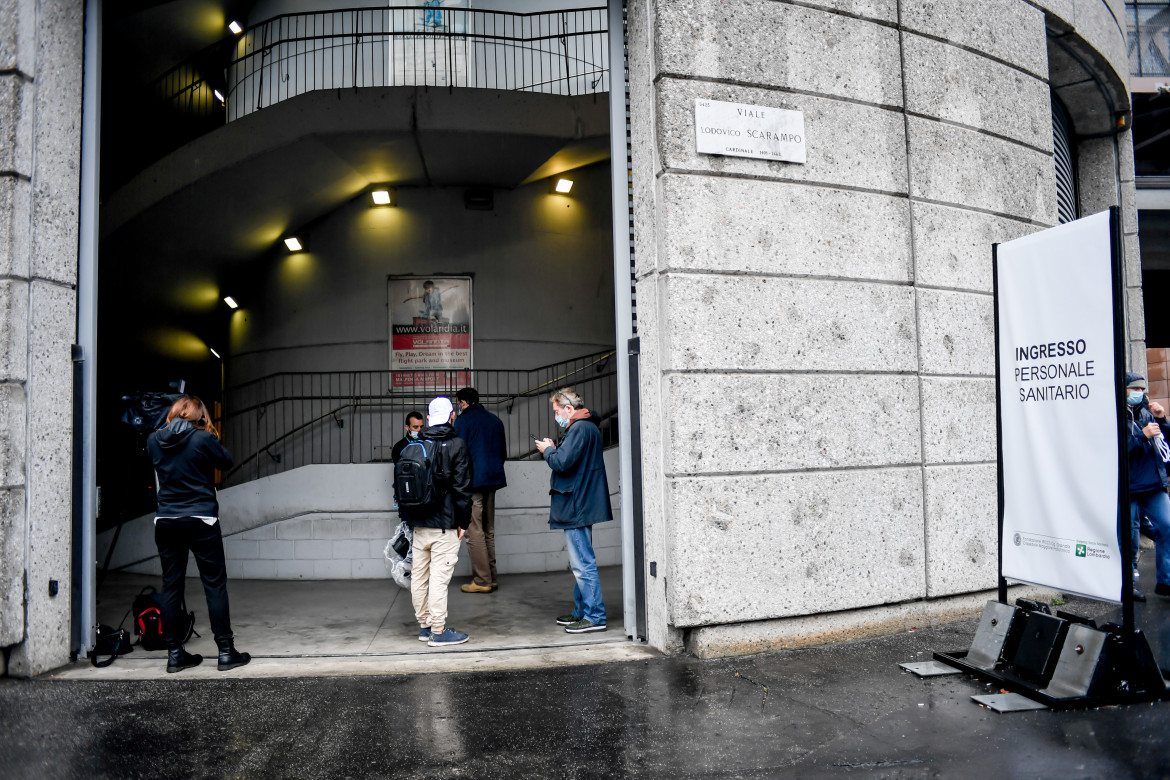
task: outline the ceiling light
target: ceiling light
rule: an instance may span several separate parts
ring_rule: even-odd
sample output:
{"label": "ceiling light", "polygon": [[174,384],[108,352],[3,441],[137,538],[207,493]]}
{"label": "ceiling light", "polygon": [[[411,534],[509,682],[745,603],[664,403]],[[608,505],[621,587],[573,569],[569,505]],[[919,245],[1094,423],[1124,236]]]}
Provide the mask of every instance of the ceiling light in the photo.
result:
{"label": "ceiling light", "polygon": [[561,178],[556,180],[554,190],[556,193],[565,194],[569,194],[573,186],[574,182],[569,179]]}
{"label": "ceiling light", "polygon": [[221,104],[225,103],[225,100],[222,94],[219,90],[213,90],[214,95]]}
{"label": "ceiling light", "polygon": [[209,347],[210,351],[217,359],[221,359],[221,357],[219,353],[213,348]]}
{"label": "ceiling light", "polygon": [[230,307],[228,308],[234,309],[238,308],[238,304],[232,296],[227,296],[222,300]]}
{"label": "ceiling light", "polygon": [[228,25],[229,30],[234,34],[238,35],[242,32],[242,28],[238,22],[233,20]]}
{"label": "ceiling light", "polygon": [[290,252],[297,252],[303,250],[303,246],[300,240],[296,237],[288,237],[283,241]]}
{"label": "ceiling light", "polygon": [[371,195],[372,201],[374,205],[383,206],[394,205],[392,190],[388,189],[379,189],[371,191]]}

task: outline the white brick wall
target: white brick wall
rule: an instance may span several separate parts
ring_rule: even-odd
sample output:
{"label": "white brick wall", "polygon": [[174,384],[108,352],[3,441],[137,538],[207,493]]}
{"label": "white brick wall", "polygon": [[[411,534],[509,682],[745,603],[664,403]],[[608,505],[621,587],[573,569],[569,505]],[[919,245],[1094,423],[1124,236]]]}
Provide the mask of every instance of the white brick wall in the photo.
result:
{"label": "white brick wall", "polygon": [[[398,520],[396,513],[362,510],[309,512],[233,533],[244,511],[242,506],[225,510],[225,546],[229,577],[249,579],[368,579],[389,577],[383,554],[384,547]],[[509,462],[509,487],[497,495],[496,530],[497,567],[501,574],[567,570],[568,566],[563,532],[548,529],[547,468],[541,462]],[[621,562],[619,523],[610,522],[593,527],[593,542],[599,565],[614,565]],[[271,485],[262,498],[249,497],[266,505],[293,504],[291,492],[308,479],[307,494],[299,498],[306,503],[320,499],[323,489],[309,478],[316,467],[308,467],[305,480]],[[153,549],[153,527],[146,518],[141,529],[142,543],[136,547],[127,541],[125,553],[141,557]],[[124,569],[129,572],[160,574],[158,560],[156,556]],[[332,468],[326,476],[335,481],[366,474],[362,466],[350,469]],[[464,543],[455,572],[457,577],[470,577],[470,563]],[[606,452],[611,488],[617,488],[616,451]],[[193,559],[189,566],[189,576],[198,576]],[[359,481],[350,486],[360,493],[364,483]],[[616,493],[611,497],[616,516],[618,500]],[[221,495],[221,506],[228,504],[224,491]]]}
{"label": "white brick wall", "polygon": [[[320,513],[279,522],[230,536],[224,539],[230,577],[245,579],[377,579],[389,577],[382,551],[398,518],[394,512],[347,516],[334,513]],[[564,570],[569,567],[563,532],[549,530],[546,511],[516,509],[497,511],[496,526],[497,567],[502,574]],[[615,565],[621,561],[620,530],[616,521],[594,527],[594,546],[599,565]],[[457,577],[470,577],[470,563],[465,543],[455,572]],[[190,575],[198,576],[192,561]]]}

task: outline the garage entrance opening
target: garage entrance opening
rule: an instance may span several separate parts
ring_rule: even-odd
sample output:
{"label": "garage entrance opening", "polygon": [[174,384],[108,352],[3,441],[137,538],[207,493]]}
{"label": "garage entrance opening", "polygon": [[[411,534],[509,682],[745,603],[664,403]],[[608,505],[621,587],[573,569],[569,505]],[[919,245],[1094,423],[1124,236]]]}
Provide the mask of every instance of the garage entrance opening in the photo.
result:
{"label": "garage entrance opening", "polygon": [[[626,210],[625,133],[616,178],[611,165],[610,8],[575,9],[562,2],[442,2],[390,7],[311,11],[258,1],[209,43],[175,31],[184,3],[129,14],[107,12],[104,23],[97,402],[98,572],[94,588],[98,621],[116,626],[141,588],[161,585],[153,532],[153,475],[142,448],[146,432],[127,423],[128,395],[184,390],[206,400],[235,462],[218,486],[233,623],[239,646],[262,658],[438,652],[418,643],[409,592],[391,580],[384,549],[398,522],[391,487],[391,458],[409,413],[469,385],[506,427],[508,486],[496,493],[497,592],[463,593],[471,574],[465,545],[449,593],[449,624],[472,635],[466,651],[625,641],[636,633],[629,607],[632,519],[623,492],[630,473],[626,340],[632,331],[628,251],[615,263],[614,246],[629,247],[625,220],[614,236],[614,181]],[[571,610],[574,589],[562,532],[548,529],[548,471],[531,438],[558,437],[548,395],[566,385],[579,391],[602,431],[614,521],[593,527],[610,629],[605,634],[567,635],[553,619]],[[186,596],[202,634],[187,649],[214,652],[201,588],[192,562]],[[152,78],[129,89],[123,80],[132,63],[153,62]]]}

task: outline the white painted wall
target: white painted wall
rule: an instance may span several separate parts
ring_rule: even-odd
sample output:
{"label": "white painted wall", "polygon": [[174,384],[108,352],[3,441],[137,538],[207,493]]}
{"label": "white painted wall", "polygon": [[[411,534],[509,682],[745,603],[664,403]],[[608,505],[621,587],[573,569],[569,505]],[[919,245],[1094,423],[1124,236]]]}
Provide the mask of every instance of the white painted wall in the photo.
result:
{"label": "white painted wall", "polygon": [[463,188],[399,188],[397,208],[371,209],[363,195],[303,230],[310,251],[292,255],[280,251],[271,256],[239,297],[242,308],[233,313],[227,379],[229,386],[279,371],[386,370],[389,365],[386,279],[392,274],[474,273],[474,361],[476,368],[531,368],[614,347],[614,327],[609,165],[602,163],[571,172],[576,184],[570,199],[550,194],[547,180],[510,190],[496,190],[494,211],[470,211],[463,207]]}
{"label": "white painted wall", "polygon": [[[380,579],[389,577],[382,551],[398,519],[392,507],[391,469],[388,464],[311,465],[222,490],[219,497],[229,577],[247,579]],[[548,529],[548,467],[541,461],[509,461],[505,465],[509,486],[497,493],[496,546],[498,572],[505,574],[562,570],[568,567],[563,532]],[[125,524],[111,560],[111,570],[161,575],[150,513]],[[620,529],[616,520],[594,527],[594,545],[599,565],[616,565],[621,562]],[[619,485],[618,451],[615,447],[604,454],[613,508],[617,516]],[[111,529],[98,537],[98,560],[104,560],[115,533]],[[466,544],[462,546],[455,576],[471,576]],[[192,559],[187,573],[198,576]]]}

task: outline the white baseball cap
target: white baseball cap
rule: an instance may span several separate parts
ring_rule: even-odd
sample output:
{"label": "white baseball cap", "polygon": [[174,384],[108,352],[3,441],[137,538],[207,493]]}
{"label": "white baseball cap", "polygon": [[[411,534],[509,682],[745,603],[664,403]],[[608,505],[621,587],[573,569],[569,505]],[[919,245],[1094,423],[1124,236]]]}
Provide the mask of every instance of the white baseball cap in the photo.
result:
{"label": "white baseball cap", "polygon": [[428,415],[427,420],[428,426],[433,426],[442,425],[448,423],[454,408],[449,398],[440,396],[433,399],[428,406]]}

